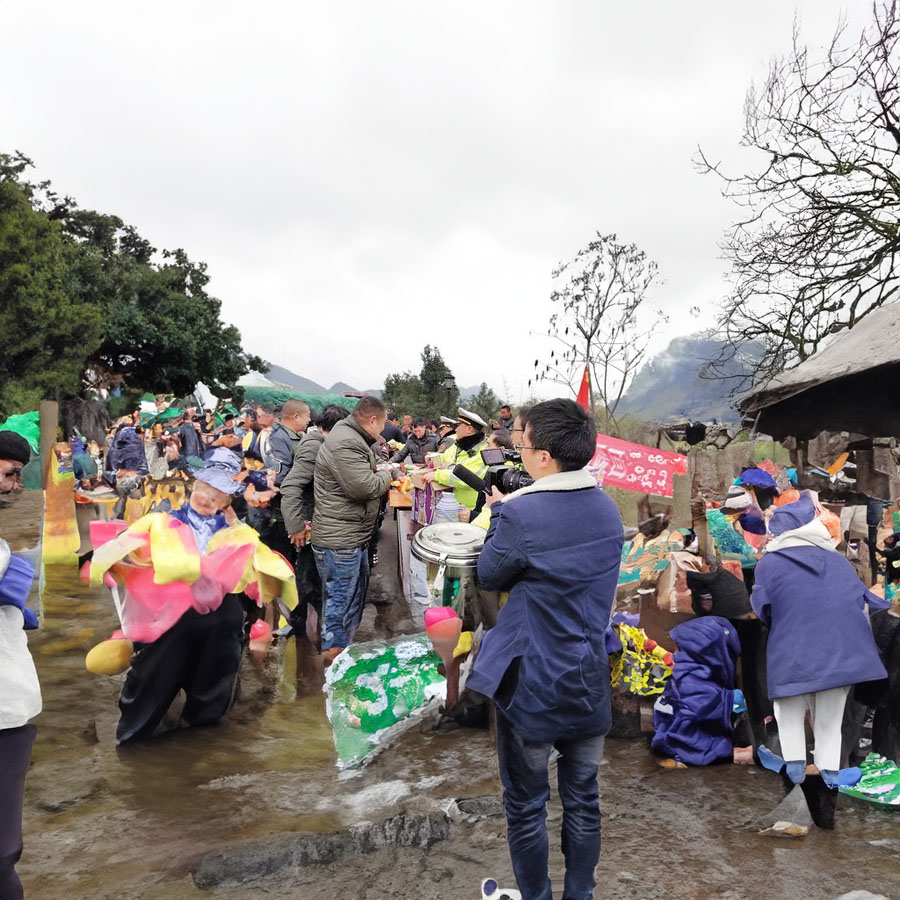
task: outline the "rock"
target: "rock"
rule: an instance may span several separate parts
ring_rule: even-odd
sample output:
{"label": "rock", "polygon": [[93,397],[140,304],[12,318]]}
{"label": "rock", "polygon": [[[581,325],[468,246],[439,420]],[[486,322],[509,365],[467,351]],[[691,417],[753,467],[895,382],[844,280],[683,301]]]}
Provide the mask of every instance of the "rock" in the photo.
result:
{"label": "rock", "polygon": [[473,822],[489,817],[504,815],[504,808],[502,800],[498,797],[490,796],[459,799],[451,801],[447,808],[447,814],[451,821],[456,822],[464,821]]}
{"label": "rock", "polygon": [[877,895],[865,890],[855,890],[844,894],[837,898],[837,900],[888,900],[888,898],[882,895]]}
{"label": "rock", "polygon": [[50,783],[43,785],[38,795],[36,802],[37,807],[43,811],[50,813],[59,813],[71,808],[79,803],[99,797],[105,790],[107,785],[104,779],[97,779],[74,790],[61,785]]}
{"label": "rock", "polygon": [[200,888],[241,885],[286,869],[295,869],[310,865],[331,863],[345,856],[366,853],[391,845],[426,849],[449,836],[450,823],[444,814],[430,813],[419,815],[401,815],[376,823],[364,823],[336,833],[318,834],[303,832],[289,832],[225,845],[203,856],[193,872],[194,883]]}

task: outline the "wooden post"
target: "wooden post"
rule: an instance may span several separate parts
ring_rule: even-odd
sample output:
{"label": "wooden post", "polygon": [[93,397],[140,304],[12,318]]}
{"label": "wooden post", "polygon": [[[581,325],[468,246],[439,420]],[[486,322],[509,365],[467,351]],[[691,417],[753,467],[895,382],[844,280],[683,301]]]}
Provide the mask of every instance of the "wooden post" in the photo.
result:
{"label": "wooden post", "polygon": [[53,448],[57,440],[57,432],[59,420],[59,407],[57,401],[42,400],[39,405],[39,450],[41,458],[42,472],[42,488],[46,489],[49,470]]}

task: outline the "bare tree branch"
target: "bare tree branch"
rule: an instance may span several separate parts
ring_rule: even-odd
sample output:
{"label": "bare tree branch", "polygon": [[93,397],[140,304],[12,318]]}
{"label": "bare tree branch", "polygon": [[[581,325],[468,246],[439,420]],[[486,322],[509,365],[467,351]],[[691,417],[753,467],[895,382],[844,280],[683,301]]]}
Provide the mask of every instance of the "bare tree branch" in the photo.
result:
{"label": "bare tree branch", "polygon": [[[754,373],[759,381],[814,354],[831,335],[854,326],[872,310],[894,299],[900,286],[897,266],[900,249],[900,21],[899,0],[875,0],[872,22],[855,42],[848,39],[846,24],[840,22],[828,47],[815,54],[802,45],[796,22],[791,53],[773,62],[762,88],[750,87],[745,103],[745,126],[742,144],[764,157],[757,171],[732,177],[700,149],[696,161],[699,171],[718,176],[724,193],[743,210],[743,217],[728,231],[722,247],[732,266],[734,289],[724,302],[718,332],[738,353],[741,342],[758,342],[764,350]],[[714,372],[717,361],[710,361],[706,373]]]}
{"label": "bare tree branch", "polygon": [[595,414],[600,409],[616,428],[615,411],[629,382],[643,361],[651,338],[666,318],[643,307],[648,292],[658,277],[657,265],[633,244],[620,244],[615,235],[598,235],[570,261],[561,264],[553,271],[554,287],[550,300],[556,305],[547,333],[552,345],[545,360],[535,360],[535,380],[548,380],[567,385],[575,394],[586,365],[591,381],[591,407]]}

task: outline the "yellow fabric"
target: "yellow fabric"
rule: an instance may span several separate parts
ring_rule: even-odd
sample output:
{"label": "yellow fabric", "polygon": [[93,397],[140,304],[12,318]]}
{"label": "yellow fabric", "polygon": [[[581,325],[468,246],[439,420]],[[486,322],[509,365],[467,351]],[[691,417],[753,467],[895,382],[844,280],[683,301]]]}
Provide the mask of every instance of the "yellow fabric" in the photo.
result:
{"label": "yellow fabric", "polygon": [[[154,583],[161,585],[178,581],[193,583],[201,576],[201,556],[196,546],[183,543],[180,535],[181,529],[171,527],[169,515],[162,513],[150,513],[135,522],[116,538],[98,547],[94,554],[90,568],[90,582],[95,586],[101,584],[105,572],[114,564],[133,554],[154,567]],[[268,603],[279,597],[289,609],[296,608],[298,597],[293,570],[285,560],[262,543],[257,532],[246,524],[236,524],[219,531],[211,537],[207,547],[207,555],[221,548],[253,544],[254,552],[232,592],[240,592],[253,583],[258,583],[261,603]]]}
{"label": "yellow fabric", "polygon": [[482,479],[488,470],[482,459],[480,453],[486,446],[487,441],[483,440],[469,451],[463,451],[455,444],[440,455],[440,464],[444,467],[435,471],[434,482],[443,486],[453,487],[455,500],[462,506],[472,511],[476,505],[478,498],[477,492],[455,477],[451,470],[458,463]]}
{"label": "yellow fabric", "polygon": [[491,511],[491,507],[485,506],[480,512],[470,523],[487,531],[490,523]]}
{"label": "yellow fabric", "polygon": [[470,631],[465,631],[460,634],[459,640],[453,652],[453,656],[457,657],[465,654],[472,650],[474,634]]}
{"label": "yellow fabric", "polygon": [[44,512],[42,528],[42,563],[47,564],[77,564],[77,554],[81,543],[75,511],[75,480],[73,472],[60,472],[58,458],[54,449],[51,454],[46,490],[44,492]]}
{"label": "yellow fabric", "polygon": [[238,523],[218,532],[210,539],[207,549],[209,553],[222,547],[253,543],[255,550],[254,555],[248,562],[240,582],[235,588],[236,592],[243,591],[249,583],[258,582],[261,602],[265,604],[279,597],[290,610],[294,609],[299,601],[293,571],[288,563],[279,555],[262,543],[257,532],[248,525]]}

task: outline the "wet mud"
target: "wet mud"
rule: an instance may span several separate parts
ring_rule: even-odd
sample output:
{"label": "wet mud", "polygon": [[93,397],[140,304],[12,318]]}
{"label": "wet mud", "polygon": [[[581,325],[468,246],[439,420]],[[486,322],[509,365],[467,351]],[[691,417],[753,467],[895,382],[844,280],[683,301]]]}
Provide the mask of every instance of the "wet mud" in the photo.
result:
{"label": "wet mud", "polygon": [[[505,840],[505,821],[492,802],[472,806],[488,814],[474,822],[457,816],[435,841],[413,846],[385,839],[358,852],[342,838],[327,838],[352,850],[336,854],[331,862],[297,864],[274,846],[296,832],[326,836],[389,819],[440,815],[452,799],[501,796],[491,736],[485,731],[414,732],[354,776],[338,774],[322,696],[295,698],[289,678],[277,679],[278,666],[261,669],[246,661],[237,705],[220,726],[170,732],[143,746],[118,751],[115,744],[116,698],[123,678],[92,677],[84,668],[84,654],[118,624],[108,591],[84,587],[73,570],[48,572],[44,627],[29,639],[43,687],[44,705],[26,790],[25,851],[19,867],[29,900],[188,900],[265,897],[310,900],[476,900],[484,876],[514,886]],[[744,825],[770,811],[783,796],[779,778],[753,767],[717,766],[704,769],[661,770],[643,740],[608,740],[601,775],[604,839],[596,896],[629,900],[750,900],[834,898],[855,889],[900,899],[900,810],[885,810],[841,797],[836,829],[789,841],[748,832]],[[206,859],[231,844],[235,856],[268,840],[274,847],[260,877],[233,886],[194,878]],[[554,795],[549,813],[555,898],[561,897],[563,863],[559,848],[561,809]],[[26,540],[31,509],[26,502],[14,516],[0,508],[0,533],[17,543]],[[363,627],[371,632],[402,626],[408,616],[399,608],[368,607]]]}

